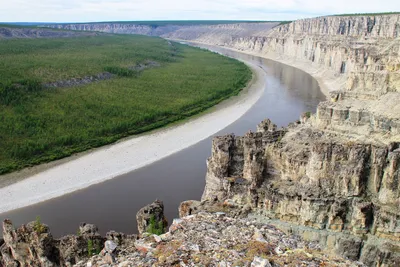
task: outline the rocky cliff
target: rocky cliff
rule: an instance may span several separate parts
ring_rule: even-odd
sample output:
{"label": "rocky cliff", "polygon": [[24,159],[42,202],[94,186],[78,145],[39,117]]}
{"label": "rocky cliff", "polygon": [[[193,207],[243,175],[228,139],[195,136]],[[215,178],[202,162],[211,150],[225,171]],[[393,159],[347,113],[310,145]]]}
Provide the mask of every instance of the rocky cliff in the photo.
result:
{"label": "rocky cliff", "polygon": [[303,118],[303,124],[294,124],[284,129],[278,129],[268,120],[260,124],[256,133],[249,133],[242,137],[231,135],[214,138],[211,158],[207,162],[208,170],[206,178],[206,187],[201,202],[188,202],[184,210],[194,213],[200,210],[207,210],[207,206],[223,205],[235,207],[239,215],[244,214],[269,222],[286,231],[297,233],[310,240],[319,241],[321,246],[331,251],[354,260],[361,260],[369,266],[398,266],[400,262],[400,225],[399,194],[400,152],[399,143],[362,142],[349,137],[345,142],[341,133],[328,132],[311,127],[310,122]]}
{"label": "rocky cliff", "polygon": [[400,163],[400,42],[398,38],[400,31],[400,15],[383,16],[326,17],[296,21],[290,24],[278,26],[267,32],[256,36],[221,38],[204,35],[196,38],[173,32],[163,36],[174,39],[182,39],[222,46],[273,59],[298,67],[310,73],[319,80],[322,87],[331,99],[320,104],[315,115],[303,114],[299,121],[283,129],[277,129],[268,119],[258,126],[258,132],[239,137],[231,135],[214,138],[212,155],[207,164],[206,187],[201,202],[190,201],[181,205],[182,214],[191,214],[220,205],[235,207],[237,216],[253,216],[260,220],[269,222],[286,231],[299,234],[310,240],[319,241],[321,246],[336,254],[355,260],[360,260],[369,266],[400,266]]}

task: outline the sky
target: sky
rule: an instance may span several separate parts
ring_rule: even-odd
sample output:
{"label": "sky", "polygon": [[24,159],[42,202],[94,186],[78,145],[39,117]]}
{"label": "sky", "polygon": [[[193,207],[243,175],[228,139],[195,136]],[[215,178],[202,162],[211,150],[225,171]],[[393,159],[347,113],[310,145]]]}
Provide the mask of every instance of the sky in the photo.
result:
{"label": "sky", "polygon": [[131,21],[154,20],[262,20],[291,20],[332,14],[355,13],[400,11],[400,0],[279,0],[158,0],[33,0],[0,0],[0,21],[5,22],[84,22],[107,21]]}

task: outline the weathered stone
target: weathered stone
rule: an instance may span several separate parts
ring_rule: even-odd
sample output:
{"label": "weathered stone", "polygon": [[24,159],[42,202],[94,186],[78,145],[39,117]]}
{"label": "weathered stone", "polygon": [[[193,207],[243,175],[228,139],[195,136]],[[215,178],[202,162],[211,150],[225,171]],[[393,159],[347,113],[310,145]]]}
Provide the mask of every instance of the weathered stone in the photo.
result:
{"label": "weathered stone", "polygon": [[179,217],[185,217],[194,214],[198,210],[201,203],[200,201],[190,200],[189,200],[181,203],[179,207]]}
{"label": "weathered stone", "polygon": [[79,231],[80,235],[85,236],[95,236],[99,234],[98,231],[98,227],[92,224],[82,223],[81,224],[79,227]]}
{"label": "weathered stone", "polygon": [[[121,253],[117,254],[116,261],[123,263],[123,266],[242,266],[273,266],[284,266],[289,263],[294,266],[319,266],[323,263],[327,266],[363,266],[363,265],[338,257],[333,257],[320,251],[318,246],[311,242],[306,242],[296,235],[286,234],[269,224],[258,222],[250,218],[239,219],[227,216],[221,216],[216,213],[200,212],[196,214],[184,217],[175,221],[180,227],[173,232],[169,232],[168,237],[159,242],[151,236],[140,238],[135,245],[138,251],[123,254],[126,248],[122,245]],[[90,261],[101,266],[95,255]],[[122,266],[116,263],[110,266]],[[85,263],[76,266],[83,267]]]}
{"label": "weathered stone", "polygon": [[[320,230],[328,230],[345,234],[333,240],[328,233],[321,244],[326,247],[331,247],[334,252],[355,260],[359,258],[363,243],[359,236],[367,240],[371,233],[380,238],[395,241],[400,241],[400,210],[396,204],[399,194],[399,168],[397,152],[397,145],[375,144],[343,140],[341,134],[328,133],[311,127],[307,124],[294,126],[289,129],[277,130],[268,126],[259,126],[263,130],[256,134],[248,133],[243,138],[230,135],[223,137],[216,137],[213,143],[212,155],[208,160],[208,169],[206,177],[206,186],[201,203],[196,203],[196,210],[213,210],[205,204],[205,199],[217,199],[213,206],[223,205],[227,208],[232,201],[232,208],[239,210],[238,206],[251,208],[246,213],[258,213],[297,225],[301,225]],[[253,151],[263,151],[258,157]],[[222,163],[221,168],[217,167]],[[271,123],[267,120],[267,125]]]}
{"label": "weathered stone", "polygon": [[40,221],[32,222],[15,229],[10,220],[5,220],[3,223],[3,234],[4,242],[0,250],[1,257],[5,265],[8,264],[11,266],[15,265],[30,266],[55,266],[56,263],[60,261],[58,249],[55,247],[53,238],[47,225],[41,224]]}
{"label": "weathered stone", "polygon": [[266,259],[264,259],[260,257],[255,257],[252,263],[251,262],[251,267],[272,267],[272,266],[268,260]]}
{"label": "weathered stone", "polygon": [[153,202],[153,203],[146,206],[139,210],[136,216],[137,221],[138,229],[140,235],[148,231],[151,223],[154,223],[153,227],[160,228],[161,228],[162,233],[166,232],[167,226],[168,228],[168,223],[165,216],[164,215],[164,206],[162,201],[157,200]]}

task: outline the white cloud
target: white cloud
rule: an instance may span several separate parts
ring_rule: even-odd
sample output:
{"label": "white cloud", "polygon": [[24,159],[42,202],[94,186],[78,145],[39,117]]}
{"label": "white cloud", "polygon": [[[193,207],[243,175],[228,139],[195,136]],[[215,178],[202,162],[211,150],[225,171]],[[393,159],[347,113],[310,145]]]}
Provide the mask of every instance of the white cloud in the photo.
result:
{"label": "white cloud", "polygon": [[332,1],[316,0],[192,0],[108,0],[15,0],[11,1],[1,0],[0,20],[1,21],[73,22],[123,20],[186,20],[207,19],[282,20],[316,16],[328,14],[370,12],[400,11],[400,0],[382,0],[378,1],[364,0],[336,0]]}

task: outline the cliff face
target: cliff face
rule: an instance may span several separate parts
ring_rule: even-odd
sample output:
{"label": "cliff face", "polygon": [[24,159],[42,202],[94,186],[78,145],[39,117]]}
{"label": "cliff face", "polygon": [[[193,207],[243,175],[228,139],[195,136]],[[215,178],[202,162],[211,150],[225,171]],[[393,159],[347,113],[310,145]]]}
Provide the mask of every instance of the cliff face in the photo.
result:
{"label": "cliff face", "polygon": [[[207,164],[206,186],[202,199],[203,203],[209,201],[234,206],[243,213],[253,213],[257,218],[262,218],[311,240],[318,240],[323,247],[354,260],[361,260],[369,266],[396,266],[400,264],[399,246],[400,236],[400,211],[399,207],[400,181],[400,143],[384,144],[359,142],[355,139],[343,142],[341,134],[329,133],[312,128],[305,119],[303,124],[294,124],[287,128],[277,130],[271,121],[267,120],[260,124],[256,133],[249,133],[242,137],[230,135],[215,138],[213,142],[212,155]],[[186,210],[196,206],[192,203]],[[343,250],[350,245],[351,250]]]}

